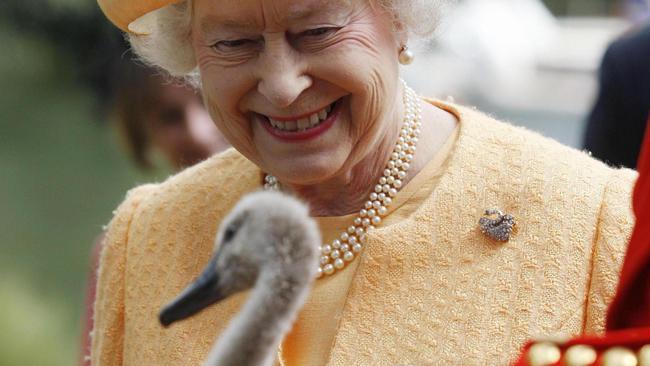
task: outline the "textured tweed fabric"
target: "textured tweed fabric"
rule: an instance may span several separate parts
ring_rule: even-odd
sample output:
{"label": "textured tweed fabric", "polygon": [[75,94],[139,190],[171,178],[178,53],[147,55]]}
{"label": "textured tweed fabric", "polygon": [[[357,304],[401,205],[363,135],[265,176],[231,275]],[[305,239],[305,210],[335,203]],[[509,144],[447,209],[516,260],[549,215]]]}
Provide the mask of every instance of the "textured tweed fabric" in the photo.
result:
{"label": "textured tweed fabric", "polygon": [[[633,221],[629,197],[636,172],[612,169],[585,154],[535,134],[494,120],[471,109],[431,101],[459,117],[459,135],[430,196],[407,218],[373,232],[356,268],[338,323],[338,331],[330,351],[329,365],[394,365],[398,364],[497,365],[511,362],[526,339],[540,335],[570,335],[602,332],[606,309],[613,295]],[[156,185],[147,185],[132,190],[111,221],[100,265],[92,359],[94,365],[200,365],[218,335],[245,299],[245,293],[234,297],[166,330],[157,324],[157,314],[162,305],[177,295],[201,270],[212,254],[213,238],[220,220],[243,194],[261,187],[261,171],[232,149]],[[500,244],[482,235],[477,223],[486,208],[494,207],[516,216],[518,225],[509,242]]]}

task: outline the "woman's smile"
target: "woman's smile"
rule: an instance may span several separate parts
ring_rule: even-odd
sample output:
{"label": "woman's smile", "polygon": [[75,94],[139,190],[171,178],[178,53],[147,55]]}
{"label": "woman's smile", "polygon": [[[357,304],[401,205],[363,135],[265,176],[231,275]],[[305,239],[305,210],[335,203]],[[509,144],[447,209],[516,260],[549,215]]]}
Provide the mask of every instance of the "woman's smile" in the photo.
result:
{"label": "woman's smile", "polygon": [[[205,99],[215,122],[238,150],[263,170],[276,176],[292,192],[304,187],[319,186],[330,191],[353,180],[367,188],[381,172],[381,166],[387,159],[397,136],[402,110],[402,92],[398,84],[398,54],[404,35],[393,32],[393,20],[390,13],[363,0],[349,2],[310,0],[295,1],[237,0],[222,0],[216,8],[212,0],[195,0],[192,11],[201,15],[192,19],[192,39]],[[356,197],[366,192],[355,192]],[[367,168],[370,160],[372,169]]]}
{"label": "woman's smile", "polygon": [[324,133],[332,127],[340,114],[342,102],[342,98],[314,112],[292,117],[269,116],[258,114],[260,122],[268,133],[272,136],[282,141],[291,142],[299,142],[316,138]]}

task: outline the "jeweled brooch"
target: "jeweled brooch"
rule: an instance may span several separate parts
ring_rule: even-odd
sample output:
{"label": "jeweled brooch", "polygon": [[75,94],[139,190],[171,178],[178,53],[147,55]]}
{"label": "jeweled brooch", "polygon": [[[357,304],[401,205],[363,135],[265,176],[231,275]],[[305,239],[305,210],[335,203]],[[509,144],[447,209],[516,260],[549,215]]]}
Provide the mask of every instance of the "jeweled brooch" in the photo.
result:
{"label": "jeweled brooch", "polygon": [[484,217],[480,218],[479,225],[482,233],[494,240],[502,242],[508,242],[516,224],[515,218],[509,214],[504,214],[501,210],[495,209],[486,209]]}

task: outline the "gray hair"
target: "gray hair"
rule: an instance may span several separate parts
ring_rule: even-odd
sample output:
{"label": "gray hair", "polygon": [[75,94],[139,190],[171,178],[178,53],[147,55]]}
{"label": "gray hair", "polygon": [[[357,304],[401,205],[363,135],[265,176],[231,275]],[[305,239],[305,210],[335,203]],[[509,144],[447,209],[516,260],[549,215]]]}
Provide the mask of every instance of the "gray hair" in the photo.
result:
{"label": "gray hair", "polygon": [[[129,34],[129,41],[135,51],[144,62],[152,66],[161,68],[174,77],[184,78],[192,84],[196,84],[198,77],[196,61],[190,39],[192,8],[191,0],[186,0],[179,3],[169,5],[147,14],[148,28],[148,35]],[[425,37],[432,35],[438,25],[440,16],[444,9],[452,0],[367,0],[374,1],[394,15],[396,24],[400,24],[404,31],[412,36]]]}

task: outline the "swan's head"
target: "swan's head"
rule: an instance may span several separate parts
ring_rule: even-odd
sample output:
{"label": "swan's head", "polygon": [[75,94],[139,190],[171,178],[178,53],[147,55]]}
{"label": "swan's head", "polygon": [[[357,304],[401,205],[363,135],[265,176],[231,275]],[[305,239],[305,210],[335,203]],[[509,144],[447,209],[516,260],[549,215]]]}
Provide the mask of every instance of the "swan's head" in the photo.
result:
{"label": "swan's head", "polygon": [[215,241],[216,251],[202,274],[173,301],[164,308],[160,314],[160,321],[165,326],[194,314],[206,307],[236,293],[253,287],[259,278],[279,283],[302,284],[310,282],[315,278],[318,265],[318,252],[321,239],[317,226],[309,216],[309,209],[296,199],[281,193],[264,191],[245,195],[222,222]]}

